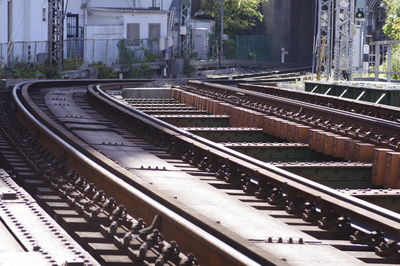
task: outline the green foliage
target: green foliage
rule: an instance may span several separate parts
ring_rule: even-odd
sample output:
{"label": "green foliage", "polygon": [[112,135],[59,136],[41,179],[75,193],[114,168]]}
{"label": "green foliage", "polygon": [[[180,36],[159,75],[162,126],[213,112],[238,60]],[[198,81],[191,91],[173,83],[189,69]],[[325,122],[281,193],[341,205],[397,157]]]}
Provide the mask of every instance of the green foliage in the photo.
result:
{"label": "green foliage", "polygon": [[25,79],[26,78],[34,78],[39,72],[32,66],[31,65],[20,62],[17,62],[12,65],[11,66],[8,72],[8,76]]}
{"label": "green foliage", "polygon": [[[263,21],[263,16],[260,10],[260,5],[267,0],[224,0],[224,32],[229,35],[236,35],[240,34],[249,29],[255,26],[257,22]],[[219,3],[214,0],[206,0],[205,12],[213,17],[217,18],[219,15]]]}
{"label": "green foliage", "polygon": [[128,65],[132,64],[137,63],[141,60],[136,57],[135,51],[132,50],[127,47],[128,40],[122,40],[118,42],[119,56],[119,61],[121,65]]}
{"label": "green foliage", "polygon": [[37,66],[37,69],[40,74],[44,74],[46,78],[51,79],[57,79],[61,78],[60,70],[58,67],[50,65],[46,63],[45,63]]}
{"label": "green foliage", "polygon": [[186,77],[190,77],[194,74],[195,70],[193,66],[190,64],[190,60],[189,59],[185,59],[184,61],[183,72],[184,73]]}
{"label": "green foliage", "polygon": [[[152,52],[143,48],[137,49],[131,49],[129,44],[130,40],[122,40],[118,42],[119,56],[119,63],[122,65],[128,65],[147,62],[152,62],[159,61],[163,59],[161,54],[152,53]],[[138,54],[143,54],[139,57]],[[137,40],[132,40],[135,41]]]}
{"label": "green foliage", "polygon": [[[392,49],[391,66],[391,72],[398,72],[400,73],[400,46],[398,45],[394,45]],[[387,54],[385,60],[379,67],[380,72],[386,72],[388,71]],[[393,79],[400,79],[400,74],[394,74],[392,76]]]}
{"label": "green foliage", "polygon": [[66,71],[71,70],[75,70],[80,68],[83,62],[84,61],[80,58],[78,57],[74,57],[69,59],[64,59],[63,66],[63,70]]}
{"label": "green foliage", "polygon": [[148,64],[143,63],[139,66],[132,66],[130,70],[127,75],[127,78],[152,78],[154,77],[154,73],[153,71]]}
{"label": "green foliage", "polygon": [[151,52],[147,50],[144,50],[144,62],[154,62],[159,61],[163,59],[161,54],[156,54]]}
{"label": "green foliage", "polygon": [[6,77],[6,71],[4,67],[0,66],[0,78]]}
{"label": "green foliage", "polygon": [[114,72],[113,68],[108,66],[102,62],[96,62],[92,64],[91,63],[91,67],[94,67],[98,69],[98,78],[105,79],[113,79],[118,78],[118,73]]}
{"label": "green foliage", "polygon": [[0,77],[15,78],[29,79],[30,78],[36,78],[37,75],[42,74],[46,76],[46,78],[60,78],[61,76],[58,68],[54,66],[49,66],[47,63],[39,64],[35,66],[31,64],[19,62],[14,63],[6,67],[0,68]]}
{"label": "green foliage", "polygon": [[223,46],[224,44],[224,54],[225,58],[230,59],[237,59],[236,56],[236,46],[237,44],[235,39],[231,39],[224,41]]}
{"label": "green foliage", "polygon": [[390,39],[395,40],[400,40],[400,0],[384,0],[384,1],[387,5],[387,17],[385,23],[386,24],[382,27],[383,31]]}

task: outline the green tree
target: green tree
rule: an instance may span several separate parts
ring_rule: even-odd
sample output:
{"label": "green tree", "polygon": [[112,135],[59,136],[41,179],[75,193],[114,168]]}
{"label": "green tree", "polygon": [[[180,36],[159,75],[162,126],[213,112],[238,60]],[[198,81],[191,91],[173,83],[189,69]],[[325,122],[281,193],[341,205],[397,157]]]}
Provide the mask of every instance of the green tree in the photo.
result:
{"label": "green tree", "polygon": [[383,31],[390,39],[395,40],[400,40],[400,0],[384,0],[387,6],[387,15],[386,19],[385,24],[383,27]]}
{"label": "green tree", "polygon": [[[260,4],[267,0],[224,0],[224,32],[229,35],[235,35],[240,34],[249,29],[255,26],[257,22],[263,21],[263,15],[260,11]],[[205,12],[209,15],[217,19],[219,15],[219,2],[212,0],[206,0],[205,8]]]}

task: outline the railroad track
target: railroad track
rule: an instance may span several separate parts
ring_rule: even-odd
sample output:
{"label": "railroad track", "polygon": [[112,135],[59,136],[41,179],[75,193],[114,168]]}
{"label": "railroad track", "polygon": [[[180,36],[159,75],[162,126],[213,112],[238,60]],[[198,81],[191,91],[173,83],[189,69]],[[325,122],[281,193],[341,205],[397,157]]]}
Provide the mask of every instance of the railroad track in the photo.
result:
{"label": "railroad track", "polygon": [[[9,135],[10,139],[19,132],[24,132],[27,142],[14,141],[15,144],[28,143],[30,148],[42,145],[43,161],[51,163],[50,170],[43,170],[44,181],[39,186],[31,185],[37,193],[37,187],[48,186],[45,190],[59,202],[66,193],[64,208],[82,215],[73,216],[80,221],[73,226],[66,221],[64,225],[94,257],[102,263],[164,262],[193,264],[197,262],[201,264],[294,264],[335,262],[340,264],[375,263],[398,263],[399,215],[259,161],[231,149],[239,150],[244,146],[263,150],[280,148],[276,137],[262,136],[260,130],[252,127],[234,130],[238,135],[227,133],[230,118],[225,115],[214,116],[178,103],[170,99],[135,99],[130,102],[136,109],[109,96],[100,89],[122,87],[127,85],[101,85],[85,87],[95,81],[62,83],[50,82],[21,84],[15,88],[16,113],[24,125],[33,133],[32,137],[20,128]],[[235,139],[218,144],[193,134],[202,131],[214,131],[217,139],[224,135]],[[264,144],[248,143],[241,145],[239,139],[250,132],[256,142],[265,137]],[[292,147],[302,150],[310,158],[318,159],[318,154],[308,151],[300,142]],[[218,127],[213,130],[206,129],[210,122]],[[188,113],[192,122],[182,122]],[[92,245],[100,240],[108,245]],[[187,128],[185,132],[170,123]],[[91,232],[83,237],[76,232]],[[84,231],[83,225],[95,231]],[[8,108],[8,116],[16,115]],[[32,167],[38,163],[30,158]],[[370,168],[367,162],[360,167]],[[263,158],[272,158],[267,153]]]}
{"label": "railroad track", "polygon": [[207,82],[229,85],[237,85],[245,82],[252,84],[275,84],[279,82],[293,82],[301,80],[306,77],[306,72],[312,69],[309,67],[303,67],[299,68],[294,68],[283,70],[274,71],[242,74],[232,75],[217,77],[210,79],[206,79],[202,81]]}

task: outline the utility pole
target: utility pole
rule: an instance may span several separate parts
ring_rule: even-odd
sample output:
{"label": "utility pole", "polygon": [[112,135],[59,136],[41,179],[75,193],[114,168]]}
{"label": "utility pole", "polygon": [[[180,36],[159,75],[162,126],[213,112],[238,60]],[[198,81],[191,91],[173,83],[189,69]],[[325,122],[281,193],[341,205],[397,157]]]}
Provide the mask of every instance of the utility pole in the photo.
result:
{"label": "utility pole", "polygon": [[219,36],[220,40],[219,45],[219,51],[218,55],[219,65],[221,68],[221,62],[223,58],[223,45],[224,19],[224,0],[217,0],[215,1],[219,3],[219,9],[220,13],[219,17],[220,21],[220,32]]}
{"label": "utility pole", "polygon": [[179,55],[185,58],[188,57],[191,46],[191,28],[190,24],[191,16],[191,0],[180,0],[180,5],[179,36]]}
{"label": "utility pole", "polygon": [[223,44],[224,26],[224,0],[220,0],[220,21],[221,19],[220,31],[221,35],[220,36],[221,40],[220,41],[220,57],[222,60],[223,56]]}
{"label": "utility pole", "polygon": [[354,4],[355,0],[318,0],[318,7],[317,18],[318,24],[317,28],[316,49],[316,58],[315,56],[317,74],[318,78],[323,72],[329,79],[332,75],[334,79],[341,79],[342,77],[346,79],[351,79],[352,69],[352,53],[354,21]]}
{"label": "utility pole", "polygon": [[354,19],[355,10],[354,5],[355,0],[336,0],[335,19],[335,35],[334,58],[334,79],[339,79],[343,76],[344,79],[351,79],[353,62],[353,41]]}
{"label": "utility pole", "polygon": [[49,64],[54,65],[58,65],[56,66],[62,67],[63,63],[63,37],[64,29],[63,25],[64,21],[64,0],[48,0],[48,56]]}

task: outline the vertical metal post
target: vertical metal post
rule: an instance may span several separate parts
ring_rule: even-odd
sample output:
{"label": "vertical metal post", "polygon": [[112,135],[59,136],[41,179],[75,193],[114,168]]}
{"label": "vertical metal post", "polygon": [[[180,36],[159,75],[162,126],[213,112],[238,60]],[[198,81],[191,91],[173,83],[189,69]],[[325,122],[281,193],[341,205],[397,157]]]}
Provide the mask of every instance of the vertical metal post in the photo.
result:
{"label": "vertical metal post", "polygon": [[392,44],[389,44],[388,47],[388,52],[387,50],[388,55],[387,60],[387,82],[391,82],[392,76]]}
{"label": "vertical metal post", "polygon": [[92,42],[93,42],[92,55],[92,59],[91,63],[94,63],[95,53],[95,39],[93,39]]}
{"label": "vertical metal post", "polygon": [[179,40],[179,54],[184,57],[186,57],[189,55],[189,51],[191,46],[191,30],[190,26],[191,14],[191,0],[180,0],[180,6],[179,35],[178,36]]}
{"label": "vertical metal post", "polygon": [[336,1],[335,10],[335,29],[334,64],[334,79],[340,79],[343,71],[347,72],[347,76],[351,79],[352,69],[352,47],[353,39],[354,17],[354,0],[342,0]]}
{"label": "vertical metal post", "polygon": [[316,54],[315,58],[316,60],[316,71],[319,75],[323,71],[328,78],[330,76],[332,67],[331,63],[332,51],[332,43],[333,33],[331,29],[334,20],[333,11],[334,11],[333,6],[334,0],[318,0],[317,15],[316,21],[318,22],[317,31],[316,42],[315,46]]}
{"label": "vertical metal post", "polygon": [[63,61],[63,37],[64,30],[63,32],[64,10],[64,0],[48,0],[48,16],[49,14],[48,23],[48,40],[49,44],[48,45],[49,63],[57,66],[62,67]]}
{"label": "vertical metal post", "polygon": [[223,51],[223,42],[224,26],[224,0],[221,0],[220,15],[221,22],[220,29],[221,35],[220,46],[221,60],[222,60],[224,56]]}
{"label": "vertical metal post", "polygon": [[36,59],[37,55],[36,57],[37,53],[37,41],[35,41],[34,44],[34,51],[33,55],[34,59],[33,58],[34,62],[34,66],[36,66],[36,62],[37,64]]}
{"label": "vertical metal post", "polygon": [[380,58],[380,44],[376,43],[375,46],[375,81],[378,81],[379,79],[379,74]]}
{"label": "vertical metal post", "polygon": [[107,65],[108,61],[108,49],[109,41],[107,38],[106,43],[106,53],[105,62]]}

